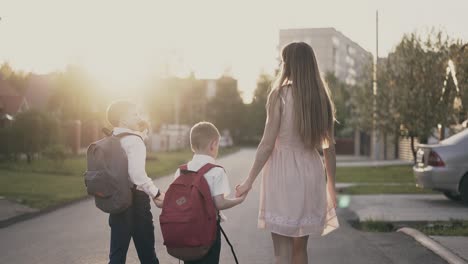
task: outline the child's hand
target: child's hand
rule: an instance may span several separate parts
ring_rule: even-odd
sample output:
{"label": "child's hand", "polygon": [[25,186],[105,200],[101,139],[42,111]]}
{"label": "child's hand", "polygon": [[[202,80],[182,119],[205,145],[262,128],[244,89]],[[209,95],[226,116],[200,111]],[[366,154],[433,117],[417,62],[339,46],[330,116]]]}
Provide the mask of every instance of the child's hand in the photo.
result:
{"label": "child's hand", "polygon": [[241,184],[236,186],[236,197],[240,197],[245,194],[246,194],[251,190],[252,186],[251,182],[245,181]]}
{"label": "child's hand", "polygon": [[162,208],[163,206],[164,199],[165,197],[165,193],[161,193],[159,197],[153,199],[153,201],[158,208]]}

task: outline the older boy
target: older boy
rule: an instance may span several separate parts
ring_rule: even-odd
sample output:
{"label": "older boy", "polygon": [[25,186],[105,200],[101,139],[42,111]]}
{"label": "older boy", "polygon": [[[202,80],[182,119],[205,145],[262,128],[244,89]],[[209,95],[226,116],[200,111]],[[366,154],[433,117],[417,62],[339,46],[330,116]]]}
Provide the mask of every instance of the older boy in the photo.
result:
{"label": "older boy", "polygon": [[107,120],[113,127],[113,135],[121,138],[121,145],[127,155],[128,163],[128,172],[129,180],[134,184],[132,205],[122,213],[114,214],[110,214],[109,219],[109,223],[111,230],[110,260],[109,264],[118,264],[125,263],[130,240],[132,237],[141,263],[146,264],[159,264],[154,247],[155,242],[153,220],[151,211],[150,198],[159,207],[161,207],[164,196],[147,175],[145,170],[146,154],[146,147],[143,141],[144,136],[142,124],[142,120],[134,103],[127,101],[118,101],[111,104],[107,110]]}

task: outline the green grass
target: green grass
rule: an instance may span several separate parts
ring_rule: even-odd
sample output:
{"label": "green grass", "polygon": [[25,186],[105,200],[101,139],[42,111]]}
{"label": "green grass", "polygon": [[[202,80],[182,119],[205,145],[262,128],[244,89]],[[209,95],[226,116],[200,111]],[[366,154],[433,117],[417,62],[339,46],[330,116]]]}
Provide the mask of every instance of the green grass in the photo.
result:
{"label": "green grass", "polygon": [[415,185],[356,185],[358,186],[353,186],[345,188],[340,191],[340,194],[359,195],[384,194],[436,194],[438,193],[430,190],[417,188]]}
{"label": "green grass", "polygon": [[163,153],[158,153],[149,155],[146,165],[146,170],[149,177],[154,178],[160,177],[175,172],[178,166],[186,162],[190,159],[192,155],[191,151],[186,150],[186,151],[169,152]]}
{"label": "green grass", "polygon": [[80,198],[86,195],[83,179],[83,177],[54,174],[47,174],[19,171],[0,170],[0,195],[17,201],[33,208],[43,209],[55,205]]}
{"label": "green grass", "polygon": [[383,167],[338,167],[336,174],[336,182],[353,183],[382,183],[386,182],[391,183],[414,183],[414,178],[411,166],[387,166]]}
{"label": "green grass", "polygon": [[395,229],[394,225],[390,222],[370,220],[365,221],[354,223],[353,222],[353,227],[354,227],[360,230],[368,232],[391,232],[395,230]]}
{"label": "green grass", "polygon": [[[43,209],[86,196],[83,173],[86,169],[86,160],[84,156],[78,156],[78,157],[67,159],[62,165],[45,159],[36,160],[29,164],[25,161],[11,162],[0,162],[0,195],[17,201],[33,208]],[[178,166],[190,160],[192,156],[191,150],[183,151],[149,154],[146,167],[148,175],[153,178],[164,176],[168,174],[174,173]],[[228,155],[239,150],[238,146],[220,150],[220,156]]]}
{"label": "green grass", "polygon": [[54,174],[63,176],[67,175],[74,176],[78,175],[82,175],[86,167],[86,160],[84,156],[80,156],[67,159],[61,164],[47,159],[33,160],[31,164],[29,164],[24,160],[20,160],[16,162],[12,162],[8,161],[0,162],[0,170],[4,170],[13,171],[19,173],[33,173],[50,174]]}
{"label": "green grass", "polygon": [[443,221],[439,221],[423,223],[409,223],[401,224],[389,222],[381,221],[368,220],[368,221],[353,223],[353,227],[363,231],[370,232],[393,232],[400,228],[404,226],[409,227],[416,229],[425,234],[431,236],[468,236],[468,221],[459,220]]}
{"label": "green grass", "polygon": [[468,221],[454,220],[447,222],[435,222],[424,224],[420,224],[413,227],[428,235],[435,236],[468,236]]}
{"label": "green grass", "polygon": [[381,167],[338,167],[337,172],[336,181],[342,183],[355,183],[362,184],[345,188],[341,190],[342,194],[358,195],[375,194],[435,194],[436,192],[430,190],[417,188],[415,182],[411,166],[385,166]]}

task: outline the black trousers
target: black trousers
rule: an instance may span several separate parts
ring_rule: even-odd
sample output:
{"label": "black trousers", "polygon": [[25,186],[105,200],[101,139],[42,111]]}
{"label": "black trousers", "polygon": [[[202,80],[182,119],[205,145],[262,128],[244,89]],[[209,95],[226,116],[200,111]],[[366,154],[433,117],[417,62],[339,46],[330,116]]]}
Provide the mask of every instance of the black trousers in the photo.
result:
{"label": "black trousers", "polygon": [[159,261],[156,255],[155,248],[155,243],[153,219],[151,211],[150,199],[147,194],[141,191],[134,189],[133,192],[133,203],[128,209],[121,213],[117,214],[110,214],[109,219],[109,225],[111,229],[111,238],[109,259],[110,258],[109,264],[123,264],[125,263],[130,240],[132,237],[140,262],[143,264],[159,264]]}
{"label": "black trousers", "polygon": [[190,262],[185,261],[184,264],[218,264],[219,262],[221,246],[221,238],[220,223],[218,220],[217,232],[217,236],[215,241],[212,247],[209,251],[205,257],[200,260],[194,261],[188,261]]}

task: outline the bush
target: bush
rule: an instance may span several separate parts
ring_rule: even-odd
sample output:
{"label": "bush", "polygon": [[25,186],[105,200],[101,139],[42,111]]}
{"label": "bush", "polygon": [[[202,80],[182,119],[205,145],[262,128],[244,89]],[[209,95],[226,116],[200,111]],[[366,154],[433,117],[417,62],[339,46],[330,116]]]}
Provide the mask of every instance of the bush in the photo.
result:
{"label": "bush", "polygon": [[16,116],[12,128],[14,135],[14,144],[18,152],[26,154],[29,163],[36,154],[40,153],[48,146],[59,141],[59,123],[57,119],[43,112],[32,110],[20,113]]}
{"label": "bush", "polygon": [[15,146],[13,138],[13,131],[11,127],[2,127],[4,128],[0,128],[0,154],[3,158],[8,159],[10,159],[15,152]]}
{"label": "bush", "polygon": [[66,147],[62,145],[56,144],[55,145],[51,145],[45,148],[42,152],[42,154],[45,158],[49,159],[58,163],[62,163],[65,161],[68,152]]}

